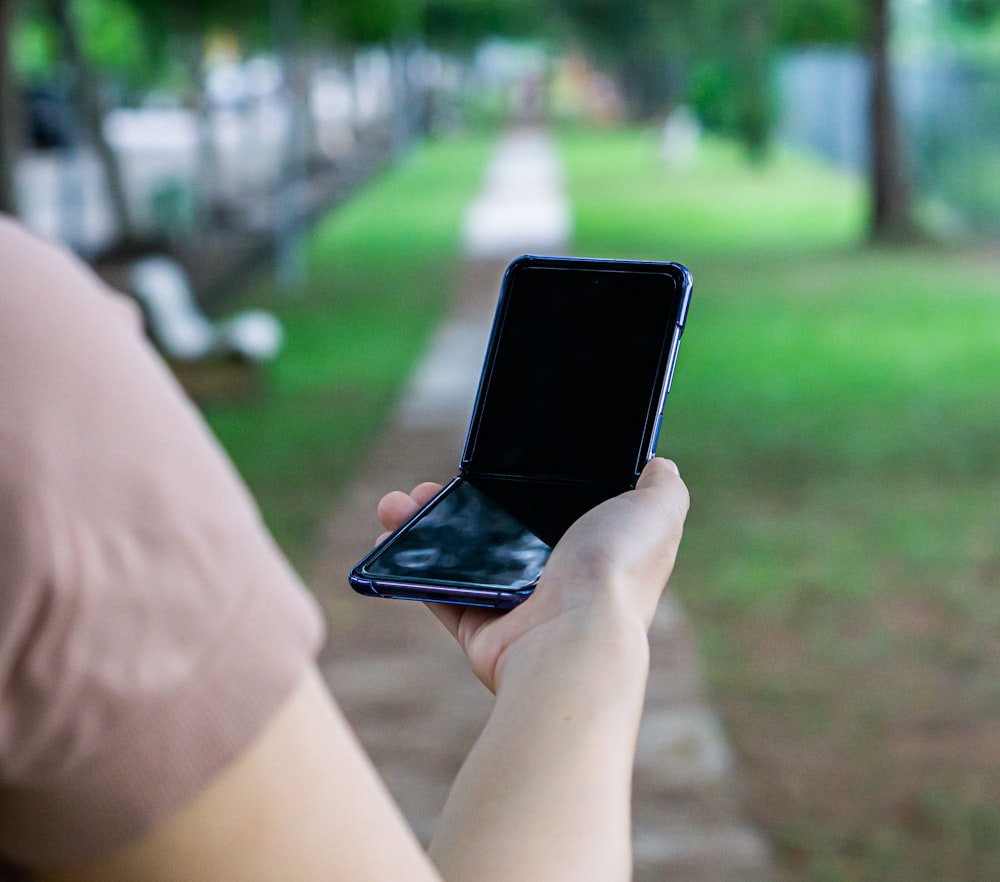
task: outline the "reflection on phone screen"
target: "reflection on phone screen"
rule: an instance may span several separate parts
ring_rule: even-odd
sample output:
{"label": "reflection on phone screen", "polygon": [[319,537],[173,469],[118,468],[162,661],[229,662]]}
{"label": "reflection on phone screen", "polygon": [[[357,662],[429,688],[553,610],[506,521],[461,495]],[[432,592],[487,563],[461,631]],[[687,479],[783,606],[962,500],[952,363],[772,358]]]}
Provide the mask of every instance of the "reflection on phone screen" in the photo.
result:
{"label": "reflection on phone screen", "polygon": [[503,590],[520,590],[532,586],[539,577],[551,551],[550,547],[504,508],[466,481],[459,481],[407,530],[387,541],[383,549],[365,568],[366,575],[376,578],[382,577],[494,587]]}

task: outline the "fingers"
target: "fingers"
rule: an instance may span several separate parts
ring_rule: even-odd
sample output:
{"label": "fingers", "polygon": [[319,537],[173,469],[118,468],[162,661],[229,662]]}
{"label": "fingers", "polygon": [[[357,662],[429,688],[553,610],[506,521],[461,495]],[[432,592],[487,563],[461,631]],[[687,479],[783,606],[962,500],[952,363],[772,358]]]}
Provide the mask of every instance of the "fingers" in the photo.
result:
{"label": "fingers", "polygon": [[427,607],[455,639],[468,657],[477,676],[486,687],[495,692],[496,688],[496,656],[488,653],[480,660],[476,660],[482,653],[481,649],[477,650],[474,646],[482,637],[482,633],[490,624],[503,616],[502,611],[480,607],[469,607],[440,603],[426,603]]}
{"label": "fingers", "polygon": [[[556,592],[574,604],[591,602],[612,596],[633,606],[648,626],[660,595],[672,569],[681,537],[689,502],[687,489],[674,464],[658,457],[646,465],[634,490],[621,494],[590,510],[569,529],[554,549],[542,577],[547,589]],[[628,587],[620,594],[614,586]]]}
{"label": "fingers", "polygon": [[[425,482],[416,486],[410,494],[399,491],[393,491],[387,494],[379,501],[377,509],[378,517],[383,526],[390,532],[396,529],[415,514],[417,510],[431,500],[441,490],[441,485],[433,482]],[[384,540],[384,534],[378,541]]]}
{"label": "fingers", "polygon": [[433,482],[424,482],[414,487],[410,494],[411,498],[415,500],[419,506],[423,506],[439,493],[442,488],[441,484]]}
{"label": "fingers", "polygon": [[444,626],[453,637],[457,640],[459,636],[459,628],[463,611],[462,607],[450,604],[438,603],[425,603],[425,605]]}
{"label": "fingers", "polygon": [[399,490],[388,493],[382,497],[377,506],[377,512],[379,520],[386,529],[390,531],[394,530],[415,514],[421,505],[409,495]]}

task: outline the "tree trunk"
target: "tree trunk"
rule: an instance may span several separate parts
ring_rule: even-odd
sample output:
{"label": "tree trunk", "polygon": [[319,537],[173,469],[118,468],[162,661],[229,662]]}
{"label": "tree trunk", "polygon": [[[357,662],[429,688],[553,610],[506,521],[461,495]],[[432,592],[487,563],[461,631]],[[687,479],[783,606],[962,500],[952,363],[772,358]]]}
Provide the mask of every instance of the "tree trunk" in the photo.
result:
{"label": "tree trunk", "polygon": [[75,79],[74,88],[78,108],[84,128],[88,133],[97,152],[104,171],[113,213],[120,239],[125,242],[134,241],[136,236],[126,196],[123,178],[118,159],[105,136],[103,126],[103,109],[98,84],[83,50],[68,0],[49,0],[49,10],[61,38],[66,58]]}
{"label": "tree trunk", "polygon": [[17,202],[15,186],[15,172],[21,126],[20,110],[10,50],[14,0],[0,0],[0,213],[17,214]]}
{"label": "tree trunk", "polygon": [[770,50],[770,4],[757,0],[740,11],[737,19],[740,36],[735,51],[738,78],[735,87],[737,133],[751,161],[760,164],[766,157],[773,121],[769,58]]}
{"label": "tree trunk", "polygon": [[871,209],[869,235],[872,240],[904,240],[912,237],[915,231],[911,210],[910,190],[895,109],[890,54],[890,12],[891,0],[872,0],[870,28],[871,93],[870,100],[871,148],[870,177]]}

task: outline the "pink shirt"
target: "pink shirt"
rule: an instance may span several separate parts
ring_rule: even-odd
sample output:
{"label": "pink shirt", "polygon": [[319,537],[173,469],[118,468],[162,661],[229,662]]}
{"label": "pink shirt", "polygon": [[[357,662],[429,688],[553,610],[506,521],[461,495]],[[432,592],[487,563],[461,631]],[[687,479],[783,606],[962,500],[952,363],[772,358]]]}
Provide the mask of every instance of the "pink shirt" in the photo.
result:
{"label": "pink shirt", "polygon": [[319,610],[270,538],[245,487],[198,415],[141,336],[136,311],[70,255],[29,235],[9,220],[0,217],[0,858],[28,864],[77,859],[121,844],[149,829],[191,799],[251,743],[293,689],[321,643],[322,627]]}

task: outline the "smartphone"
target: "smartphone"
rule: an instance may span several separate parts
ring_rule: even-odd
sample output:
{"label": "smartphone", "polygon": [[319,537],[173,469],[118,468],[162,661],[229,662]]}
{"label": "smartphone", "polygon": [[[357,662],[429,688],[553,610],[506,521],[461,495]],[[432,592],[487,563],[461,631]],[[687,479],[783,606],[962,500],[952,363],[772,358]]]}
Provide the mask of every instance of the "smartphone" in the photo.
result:
{"label": "smartphone", "polygon": [[458,474],[424,507],[356,565],[349,575],[352,588],[365,595],[505,608],[515,607],[533,592],[553,546],[576,519],[600,502],[634,487],[644,465],[653,456],[687,314],[692,287],[691,273],[678,263],[527,256],[514,260],[505,273]]}

